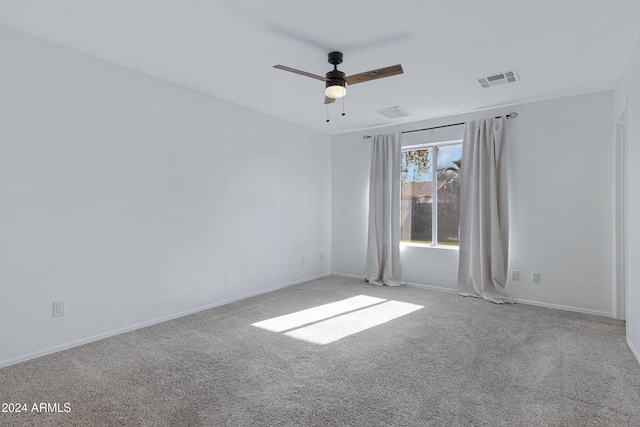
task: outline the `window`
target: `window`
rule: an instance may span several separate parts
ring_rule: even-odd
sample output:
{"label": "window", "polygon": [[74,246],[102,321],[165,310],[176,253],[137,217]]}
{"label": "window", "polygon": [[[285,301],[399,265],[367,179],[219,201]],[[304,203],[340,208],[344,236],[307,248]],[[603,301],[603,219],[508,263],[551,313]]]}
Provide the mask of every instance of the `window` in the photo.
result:
{"label": "window", "polygon": [[412,146],[403,148],[401,174],[401,242],[428,244],[434,246],[459,246],[460,186],[459,175],[461,163],[462,145],[460,140]]}

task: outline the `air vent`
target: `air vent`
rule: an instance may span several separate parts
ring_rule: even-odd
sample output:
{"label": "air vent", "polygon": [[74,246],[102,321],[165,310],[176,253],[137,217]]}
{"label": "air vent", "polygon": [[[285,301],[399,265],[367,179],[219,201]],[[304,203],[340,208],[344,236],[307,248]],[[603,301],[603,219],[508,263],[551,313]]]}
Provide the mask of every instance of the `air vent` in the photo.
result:
{"label": "air vent", "polygon": [[393,106],[395,107],[391,107],[379,110],[376,110],[376,112],[390,119],[404,117],[409,116],[409,113],[403,109],[397,106]]}
{"label": "air vent", "polygon": [[487,88],[503,84],[519,81],[519,77],[516,70],[511,70],[500,73],[494,74],[489,76],[483,77],[477,79],[483,88]]}

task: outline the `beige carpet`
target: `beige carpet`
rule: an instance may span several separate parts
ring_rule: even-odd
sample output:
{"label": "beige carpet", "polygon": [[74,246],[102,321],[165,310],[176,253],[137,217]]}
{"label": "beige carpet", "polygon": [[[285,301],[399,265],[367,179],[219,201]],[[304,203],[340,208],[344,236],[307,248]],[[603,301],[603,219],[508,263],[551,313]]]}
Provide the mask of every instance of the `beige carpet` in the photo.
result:
{"label": "beige carpet", "polygon": [[[449,293],[412,288],[375,288],[358,280],[330,277],[281,290],[19,364],[0,369],[0,403],[26,403],[27,413],[0,413],[0,426],[423,426],[640,426],[640,367],[624,342],[624,323],[606,318],[517,304],[501,306]],[[33,412],[33,404],[49,403],[48,412]]]}

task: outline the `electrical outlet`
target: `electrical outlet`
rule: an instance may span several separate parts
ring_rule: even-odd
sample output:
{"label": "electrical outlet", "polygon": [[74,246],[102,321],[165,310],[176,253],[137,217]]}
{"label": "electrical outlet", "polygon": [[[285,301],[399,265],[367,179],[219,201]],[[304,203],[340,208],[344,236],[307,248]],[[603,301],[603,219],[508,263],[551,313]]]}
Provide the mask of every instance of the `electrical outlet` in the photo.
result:
{"label": "electrical outlet", "polygon": [[301,264],[303,267],[306,263],[306,261],[305,257],[302,257],[301,260]]}
{"label": "electrical outlet", "polygon": [[511,273],[511,280],[516,281],[520,280],[519,279],[519,270],[512,270]]}
{"label": "electrical outlet", "polygon": [[531,281],[534,283],[539,283],[541,282],[540,273],[538,272],[532,272],[531,277]]}
{"label": "electrical outlet", "polygon": [[57,317],[64,316],[65,314],[65,302],[63,301],[57,301],[53,302],[53,317]]}
{"label": "electrical outlet", "polygon": [[320,260],[323,261],[324,261],[324,255],[322,252],[320,255]]}

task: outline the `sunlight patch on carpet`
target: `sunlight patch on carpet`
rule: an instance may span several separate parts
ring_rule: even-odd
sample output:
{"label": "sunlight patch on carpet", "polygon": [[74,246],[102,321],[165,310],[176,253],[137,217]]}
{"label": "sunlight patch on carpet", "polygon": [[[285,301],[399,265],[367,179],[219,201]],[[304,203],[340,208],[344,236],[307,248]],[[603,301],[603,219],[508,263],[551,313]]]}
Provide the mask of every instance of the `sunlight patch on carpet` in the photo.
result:
{"label": "sunlight patch on carpet", "polygon": [[278,332],[293,338],[321,345],[328,344],[357,333],[385,323],[392,320],[423,308],[423,306],[414,304],[360,295],[351,298],[254,323],[251,325],[274,332]]}

